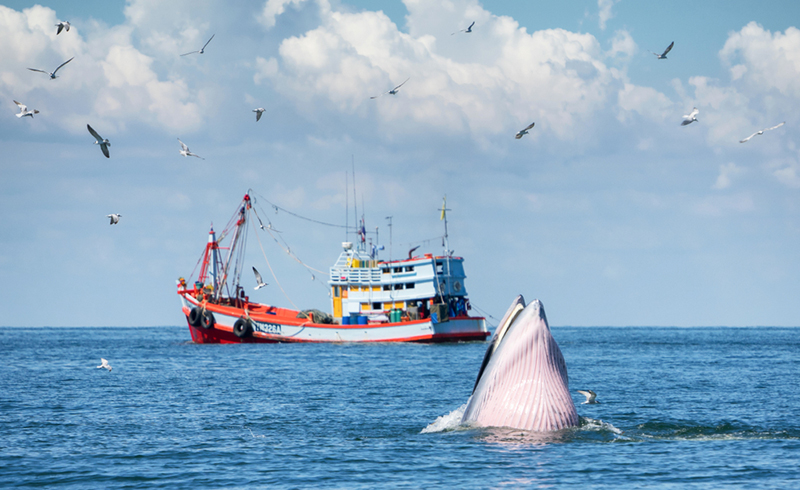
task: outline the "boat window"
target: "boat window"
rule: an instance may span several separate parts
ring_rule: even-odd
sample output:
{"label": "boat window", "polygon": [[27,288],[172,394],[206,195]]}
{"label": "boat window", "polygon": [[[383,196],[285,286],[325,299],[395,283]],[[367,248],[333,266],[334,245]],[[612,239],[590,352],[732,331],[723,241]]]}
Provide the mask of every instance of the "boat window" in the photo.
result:
{"label": "boat window", "polygon": [[396,273],[401,273],[402,271],[402,267],[395,267],[394,269],[393,267],[393,272]]}
{"label": "boat window", "polygon": [[390,285],[384,285],[383,288],[384,292],[385,291],[391,290],[391,289]]}
{"label": "boat window", "polygon": [[382,303],[378,302],[376,303],[372,303],[372,309],[375,310],[381,310],[382,308]]}
{"label": "boat window", "polygon": [[436,265],[436,269],[437,273],[443,273],[443,263],[441,262],[437,262]]}
{"label": "boat window", "polygon": [[406,283],[405,286],[406,289],[411,289],[415,288],[415,283]]}
{"label": "boat window", "polygon": [[405,271],[408,272],[413,272],[414,270],[414,266],[407,266],[406,268],[405,266]]}
{"label": "boat window", "polygon": [[403,289],[403,285],[401,284],[395,284],[394,287],[395,290],[398,290]]}

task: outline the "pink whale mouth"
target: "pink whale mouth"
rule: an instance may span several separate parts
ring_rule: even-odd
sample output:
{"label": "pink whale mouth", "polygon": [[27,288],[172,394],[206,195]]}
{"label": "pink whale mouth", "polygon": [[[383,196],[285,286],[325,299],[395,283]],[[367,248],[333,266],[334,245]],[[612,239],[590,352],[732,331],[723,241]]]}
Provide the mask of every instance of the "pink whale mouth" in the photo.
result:
{"label": "pink whale mouth", "polygon": [[542,303],[537,299],[526,307],[523,296],[517,296],[495,332],[495,336],[486,353],[472,395],[469,400],[462,419],[462,423],[490,427],[506,427],[541,432],[558,430],[579,425],[579,418],[569,390],[567,368],[562,354],[550,331]]}

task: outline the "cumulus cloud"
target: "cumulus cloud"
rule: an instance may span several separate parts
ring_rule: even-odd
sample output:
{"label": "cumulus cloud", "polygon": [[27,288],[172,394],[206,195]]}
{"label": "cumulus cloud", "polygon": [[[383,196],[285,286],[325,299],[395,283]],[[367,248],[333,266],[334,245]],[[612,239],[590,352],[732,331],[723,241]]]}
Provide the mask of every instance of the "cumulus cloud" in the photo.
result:
{"label": "cumulus cloud", "polygon": [[[472,1],[438,3],[407,0],[409,33],[402,32],[383,12],[341,12],[329,9],[327,3],[320,1],[321,25],[301,35],[284,39],[279,50],[278,71],[274,72],[275,65],[262,62],[256,79],[275,78],[277,89],[286,96],[317,111],[320,100],[334,110],[352,114],[378,114],[379,123],[394,124],[400,120],[414,121],[416,127],[454,133],[467,131],[482,135],[508,132],[532,120],[561,139],[574,139],[576,127],[604,108],[623,85],[622,76],[603,63],[604,54],[594,36],[557,29],[550,29],[529,33],[511,18],[494,16]],[[452,10],[467,12],[464,22],[473,18],[477,25],[470,36],[452,37]],[[369,96],[382,93],[408,78],[412,77],[399,96],[370,101]],[[630,52],[631,46],[621,33],[617,52]]]}
{"label": "cumulus cloud", "polygon": [[674,104],[662,93],[652,88],[637,86],[626,82],[623,87],[618,93],[618,104],[619,110],[617,116],[618,120],[624,122],[628,120],[634,112],[653,120],[664,121],[674,113]]}
{"label": "cumulus cloud", "polygon": [[800,30],[794,27],[788,27],[784,33],[777,32],[773,34],[755,22],[751,22],[738,32],[731,34],[719,54],[721,60],[730,67],[731,75],[734,80],[740,80],[747,85],[749,89],[764,92],[775,90],[784,95],[796,98],[800,97]]}
{"label": "cumulus cloud", "polygon": [[[85,123],[78,123],[74,116],[76,111],[86,117],[96,117],[113,127],[120,128],[128,121],[138,120],[168,128],[194,128],[200,120],[201,112],[186,82],[179,77],[161,80],[152,68],[153,60],[133,46],[134,31],[130,24],[109,28],[96,24],[88,24],[84,33],[74,24],[68,35],[56,36],[56,12],[48,8],[37,6],[18,12],[0,5],[0,44],[6,47],[6,54],[0,60],[0,95],[19,99],[34,89],[43,105],[50,101],[59,100],[60,111],[49,111],[47,120],[73,131],[85,131]],[[54,82],[45,76],[27,71],[26,66],[51,70],[70,57],[76,58],[59,72],[60,78]],[[140,2],[131,2],[127,9],[135,9]],[[69,101],[62,100],[68,92]]]}

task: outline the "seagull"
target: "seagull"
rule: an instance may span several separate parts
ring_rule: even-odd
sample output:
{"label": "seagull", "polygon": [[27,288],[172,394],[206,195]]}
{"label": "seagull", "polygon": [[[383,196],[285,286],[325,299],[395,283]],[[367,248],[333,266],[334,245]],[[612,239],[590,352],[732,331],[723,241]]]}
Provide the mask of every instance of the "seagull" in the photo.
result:
{"label": "seagull", "polygon": [[106,216],[109,218],[110,218],[110,225],[113,225],[118,223],[120,219],[121,216],[122,215],[113,213]]}
{"label": "seagull", "polygon": [[758,131],[754,133],[740,141],[740,143],[744,143],[748,141],[753,137],[757,135],[761,135],[765,132],[763,131],[768,131],[773,130],[784,125],[785,121],[775,126]]}
{"label": "seagull", "polygon": [[699,112],[699,110],[695,107],[694,107],[691,113],[683,116],[684,120],[680,125],[685,126],[692,123],[693,122],[698,121],[696,117]]}
{"label": "seagull", "polygon": [[74,59],[74,57],[66,61],[60,65],[52,72],[48,72],[44,70],[29,68],[28,69],[32,71],[40,72],[45,73],[49,75],[51,79],[55,79],[57,78],[56,74],[59,69]]}
{"label": "seagull", "polygon": [[90,133],[96,140],[93,144],[98,144],[106,158],[110,158],[108,146],[112,146],[111,145],[108,139],[103,138],[87,123],[87,128]]}
{"label": "seagull", "polygon": [[388,94],[392,95],[396,95],[399,90],[410,78],[407,78],[406,80],[399,85],[392,89],[379,95],[380,96],[371,96],[370,99],[375,99],[384,95]]}
{"label": "seagull", "polygon": [[256,113],[256,121],[258,122],[265,111],[265,109],[263,108],[257,108],[252,111]]}
{"label": "seagull", "polygon": [[258,284],[258,285],[254,287],[255,291],[263,287],[267,286],[267,283],[264,283],[262,277],[255,267],[252,267],[252,268],[254,272],[255,278]]}
{"label": "seagull", "polygon": [[193,156],[204,160],[204,158],[198,155],[191,152],[186,144],[184,143],[178,138],[178,140],[182,148],[179,153],[184,157]]}
{"label": "seagull", "polygon": [[211,37],[200,50],[196,51],[194,51],[182,54],[179,56],[184,56],[195,53],[204,54],[204,50],[205,48],[211,41],[214,38],[215,34],[211,36]]}
{"label": "seagull", "polygon": [[472,28],[475,24],[475,22],[473,21],[468,28],[452,33],[451,35],[457,34],[459,32],[472,33]]}
{"label": "seagull", "polygon": [[57,34],[57,35],[61,33],[64,28],[68,33],[70,29],[70,24],[68,21],[64,22],[60,21],[56,26],[58,27]]}
{"label": "seagull", "polygon": [[34,115],[39,113],[39,111],[35,109],[31,111],[32,110],[28,110],[27,106],[15,100],[14,99],[15,104],[20,107],[20,113],[16,114],[17,117],[20,118],[27,116],[30,116],[32,119]]}
{"label": "seagull", "polygon": [[651,53],[655,55],[658,59],[667,59],[667,53],[673,48],[674,42],[674,40],[666,49],[663,53],[659,55],[660,54],[651,51]]}
{"label": "seagull", "polygon": [[529,130],[533,128],[535,124],[535,122],[530,124],[530,125],[516,133],[515,138],[517,139],[521,139],[524,135],[529,133]]}
{"label": "seagull", "polygon": [[590,390],[577,390],[577,392],[582,394],[586,397],[586,401],[582,404],[595,404],[600,403],[595,400],[596,398],[596,394],[594,391]]}
{"label": "seagull", "polygon": [[99,369],[99,368],[103,368],[107,369],[110,372],[112,369],[113,368],[109,365],[107,360],[103,358],[101,358],[101,365],[96,367]]}

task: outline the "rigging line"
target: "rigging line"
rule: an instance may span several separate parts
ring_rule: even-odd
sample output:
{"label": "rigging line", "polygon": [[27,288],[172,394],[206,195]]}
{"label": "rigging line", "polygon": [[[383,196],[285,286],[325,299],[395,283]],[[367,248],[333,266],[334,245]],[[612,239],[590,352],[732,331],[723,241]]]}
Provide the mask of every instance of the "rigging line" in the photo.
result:
{"label": "rigging line", "polygon": [[310,218],[305,217],[290,211],[275,204],[269,201],[269,200],[257,193],[253,193],[265,201],[272,207],[276,210],[279,210],[296,217],[304,220],[326,226],[349,229],[348,225],[340,225],[329,223],[324,222]]}
{"label": "rigging line", "polygon": [[328,275],[329,273],[319,270],[310,266],[306,264],[293,253],[288,245],[282,237],[279,239],[286,245],[285,247],[279,243],[277,238],[273,235],[271,230],[267,229],[267,231],[272,237],[279,246],[285,252],[296,261],[307,269],[312,270],[321,274]]}
{"label": "rigging line", "polygon": [[426,239],[409,242],[400,243],[400,245],[408,245],[423,244],[423,243],[444,238],[444,235],[439,235],[441,236],[438,236]]}
{"label": "rigging line", "polygon": [[[270,271],[277,284],[289,302],[293,305],[296,310],[300,309],[294,304],[285,291],[279,281],[273,270],[264,250],[263,245],[260,240],[260,236],[256,233],[257,238],[263,255]],[[255,223],[253,221],[252,225],[255,227]]]}
{"label": "rigging line", "polygon": [[475,306],[474,302],[470,301],[470,305],[475,309],[485,316],[490,318],[494,320],[499,323],[499,320],[487,312],[476,305]]}

